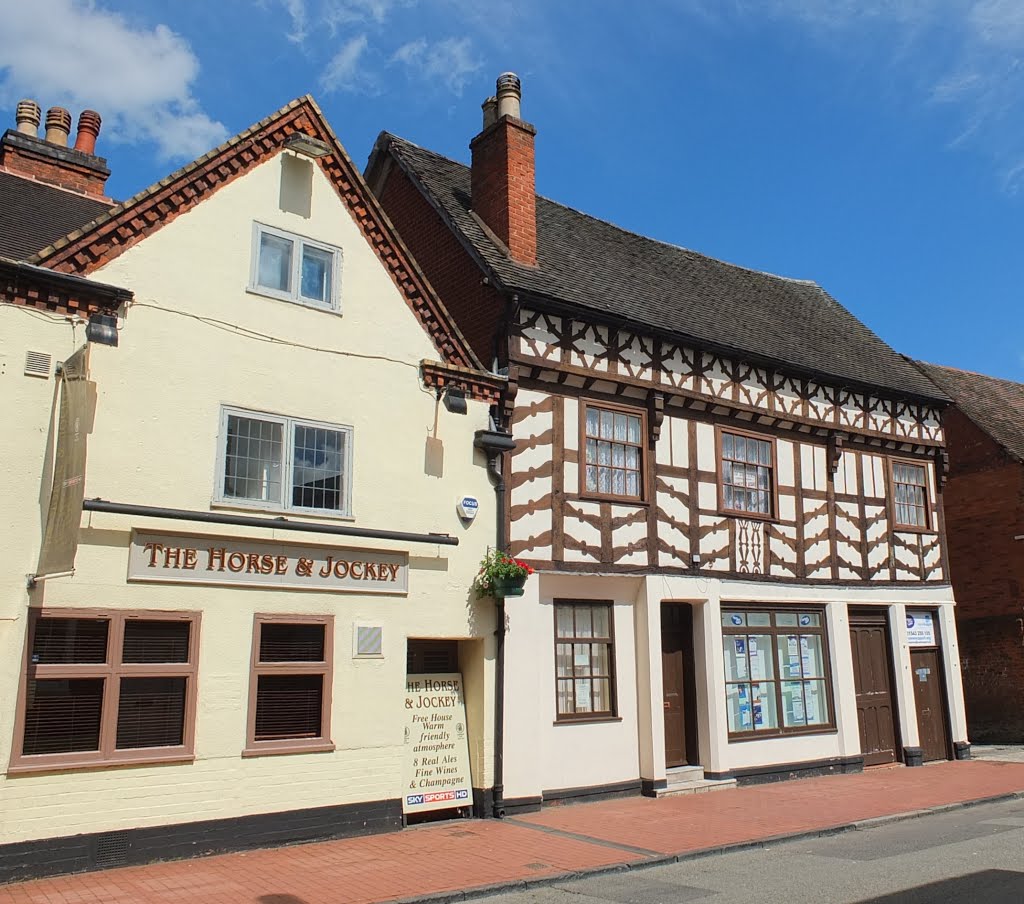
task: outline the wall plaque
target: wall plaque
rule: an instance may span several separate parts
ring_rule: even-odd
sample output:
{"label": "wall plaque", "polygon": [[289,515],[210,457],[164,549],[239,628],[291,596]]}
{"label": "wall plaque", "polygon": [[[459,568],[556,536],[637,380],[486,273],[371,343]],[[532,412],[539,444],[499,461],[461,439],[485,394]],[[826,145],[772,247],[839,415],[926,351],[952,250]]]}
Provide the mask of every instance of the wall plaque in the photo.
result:
{"label": "wall plaque", "polygon": [[403,594],[408,592],[408,557],[406,553],[334,546],[305,546],[281,542],[179,534],[159,534],[135,531],[132,536],[128,566],[128,581],[236,585],[367,593]]}

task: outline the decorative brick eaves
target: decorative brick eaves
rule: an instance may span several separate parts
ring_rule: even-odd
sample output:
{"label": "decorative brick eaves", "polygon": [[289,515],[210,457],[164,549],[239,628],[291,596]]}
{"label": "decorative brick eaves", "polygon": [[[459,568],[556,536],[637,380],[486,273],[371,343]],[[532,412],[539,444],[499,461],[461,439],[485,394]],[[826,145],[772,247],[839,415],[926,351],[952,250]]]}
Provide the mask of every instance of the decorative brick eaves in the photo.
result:
{"label": "decorative brick eaves", "polygon": [[482,369],[481,364],[356,169],[314,100],[307,95],[294,101],[199,158],[39,252],[29,262],[61,272],[87,276],[244,174],[281,151],[288,136],[299,131],[329,144],[331,153],[316,160],[403,296],[445,360],[459,366]]}
{"label": "decorative brick eaves", "polygon": [[450,386],[463,389],[470,398],[492,404],[499,404],[509,385],[507,378],[487,372],[425,360],[421,364],[420,369],[424,383],[428,388],[441,391]]}

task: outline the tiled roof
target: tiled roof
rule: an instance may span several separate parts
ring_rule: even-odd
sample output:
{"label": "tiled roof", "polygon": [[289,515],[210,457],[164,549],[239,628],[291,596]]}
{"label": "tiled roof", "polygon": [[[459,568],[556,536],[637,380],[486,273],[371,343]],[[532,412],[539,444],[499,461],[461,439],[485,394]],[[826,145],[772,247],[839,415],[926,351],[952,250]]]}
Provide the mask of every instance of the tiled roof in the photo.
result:
{"label": "tiled roof", "polygon": [[948,394],[964,414],[1015,458],[1024,461],[1024,384],[948,367],[918,362],[920,366],[929,377]]}
{"label": "tiled roof", "polygon": [[14,260],[26,260],[54,241],[108,211],[110,204],[9,173],[0,172],[0,256]]}
{"label": "tiled roof", "polygon": [[843,384],[883,389],[901,395],[945,401],[943,392],[814,282],[789,279],[740,267],[630,232],[539,196],[537,202],[539,267],[522,266],[511,260],[470,211],[470,168],[384,132],[377,141],[371,165],[388,149],[494,278],[508,291],[528,293],[580,308],[598,318],[629,323],[700,345],[806,374],[822,376]]}

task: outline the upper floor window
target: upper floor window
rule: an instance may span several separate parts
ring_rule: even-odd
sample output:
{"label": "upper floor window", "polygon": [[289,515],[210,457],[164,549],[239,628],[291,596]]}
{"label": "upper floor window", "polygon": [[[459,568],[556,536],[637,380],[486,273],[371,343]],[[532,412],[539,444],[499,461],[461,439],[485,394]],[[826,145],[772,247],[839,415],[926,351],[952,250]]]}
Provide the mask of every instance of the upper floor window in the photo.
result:
{"label": "upper floor window", "polygon": [[583,438],[585,455],[584,472],[584,493],[589,494],[641,500],[643,493],[643,417],[624,409],[584,404]]}
{"label": "upper floor window", "polygon": [[892,465],[895,526],[899,527],[923,530],[929,528],[929,517],[926,470],[923,465],[900,461],[893,461]]}
{"label": "upper floor window", "polygon": [[236,409],[224,408],[222,414],[218,500],[264,508],[308,510],[345,515],[351,514],[350,492],[352,431],[350,427],[337,426]]}
{"label": "upper floor window", "polygon": [[340,249],[260,224],[255,222],[250,289],[259,293],[315,307],[337,310],[341,255]]}
{"label": "upper floor window", "polygon": [[743,514],[755,517],[771,518],[775,515],[774,496],[775,485],[774,464],[774,442],[769,439],[723,430],[719,431],[720,505],[724,512]]}

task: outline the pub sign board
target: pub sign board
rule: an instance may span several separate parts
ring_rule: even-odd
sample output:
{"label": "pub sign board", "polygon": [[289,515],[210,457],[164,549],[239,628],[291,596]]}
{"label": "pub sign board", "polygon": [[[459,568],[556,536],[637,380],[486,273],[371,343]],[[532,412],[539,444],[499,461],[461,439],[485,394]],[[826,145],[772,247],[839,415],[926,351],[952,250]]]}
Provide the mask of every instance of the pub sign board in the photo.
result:
{"label": "pub sign board", "polygon": [[407,676],[403,712],[405,719],[403,767],[403,813],[410,814],[440,809],[467,807],[473,803],[467,728],[462,676],[458,673],[440,674],[411,674]]}
{"label": "pub sign board", "polygon": [[406,553],[335,546],[312,546],[229,537],[176,534],[162,534],[134,531],[129,552],[128,581],[260,587],[379,594],[404,594],[408,592],[408,557]]}

